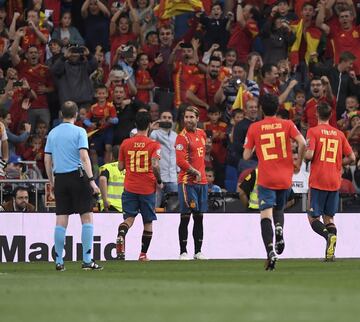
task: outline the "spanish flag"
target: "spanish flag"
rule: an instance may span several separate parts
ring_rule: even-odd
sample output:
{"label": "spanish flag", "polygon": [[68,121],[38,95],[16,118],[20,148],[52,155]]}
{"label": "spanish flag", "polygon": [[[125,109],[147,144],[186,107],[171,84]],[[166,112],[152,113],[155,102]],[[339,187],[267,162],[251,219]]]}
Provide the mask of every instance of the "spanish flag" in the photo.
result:
{"label": "spanish flag", "polygon": [[245,89],[244,88],[241,84],[234,102],[232,106],[232,110],[237,109],[243,109],[247,102],[248,101],[253,98],[253,96],[251,92]]}
{"label": "spanish flag", "polygon": [[[290,55],[290,61],[292,65],[299,65],[299,51],[301,44],[304,29],[303,20],[302,18],[301,20],[295,21],[290,25],[292,30],[296,34],[296,39],[294,43],[291,47],[289,57]],[[311,25],[310,27],[306,29],[305,35],[305,39],[307,44],[307,47],[305,55],[305,60],[308,65],[309,62],[310,54],[317,51],[321,36],[322,33],[320,29]]]}
{"label": "spanish flag", "polygon": [[191,12],[203,10],[203,5],[201,0],[160,0],[159,4],[154,8],[154,12],[157,17],[162,20],[165,20],[184,13],[187,12]]}

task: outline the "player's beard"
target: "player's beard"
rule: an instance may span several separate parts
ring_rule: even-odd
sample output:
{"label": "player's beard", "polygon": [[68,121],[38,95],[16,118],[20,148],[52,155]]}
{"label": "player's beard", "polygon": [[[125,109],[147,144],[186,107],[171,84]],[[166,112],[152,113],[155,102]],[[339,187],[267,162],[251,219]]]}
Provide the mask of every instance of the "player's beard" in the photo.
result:
{"label": "player's beard", "polygon": [[189,131],[194,131],[196,129],[197,125],[196,123],[190,122],[185,122],[185,128]]}

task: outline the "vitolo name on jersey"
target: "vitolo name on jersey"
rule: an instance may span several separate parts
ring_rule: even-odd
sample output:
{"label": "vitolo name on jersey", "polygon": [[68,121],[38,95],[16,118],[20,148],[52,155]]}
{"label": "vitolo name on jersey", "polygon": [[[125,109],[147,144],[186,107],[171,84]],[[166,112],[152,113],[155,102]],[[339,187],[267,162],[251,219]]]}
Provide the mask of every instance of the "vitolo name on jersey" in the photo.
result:
{"label": "vitolo name on jersey", "polygon": [[[1,234],[0,239],[0,262],[13,262],[17,261],[19,262],[32,261],[30,262],[39,261],[48,261],[55,259],[55,252],[54,247],[42,242],[37,242],[30,244],[27,243],[26,236],[20,235],[14,235],[10,244],[11,237],[9,238]],[[105,247],[101,243],[101,236],[94,236],[93,253],[93,258],[96,260],[100,260],[102,250],[105,260],[112,260],[116,258],[112,256],[112,252],[116,247],[115,243],[106,244]],[[74,250],[74,244],[72,236],[67,236],[65,242],[65,247],[64,260],[69,261],[78,261],[82,260],[82,247],[81,243],[75,243],[75,253]]]}

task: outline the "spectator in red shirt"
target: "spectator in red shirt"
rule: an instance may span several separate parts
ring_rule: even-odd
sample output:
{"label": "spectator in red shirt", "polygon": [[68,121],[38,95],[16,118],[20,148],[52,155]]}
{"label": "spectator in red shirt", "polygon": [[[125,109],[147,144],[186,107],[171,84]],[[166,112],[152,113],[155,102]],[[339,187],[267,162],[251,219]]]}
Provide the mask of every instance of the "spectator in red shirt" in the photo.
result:
{"label": "spectator in red shirt", "polygon": [[151,91],[154,87],[154,82],[152,78],[148,69],[149,67],[149,59],[147,54],[143,53],[138,55],[137,60],[137,65],[138,67],[135,74],[135,77],[137,92],[136,98],[140,100],[145,103],[149,103],[151,96]]}
{"label": "spectator in red shirt", "polygon": [[336,114],[336,101],[332,93],[331,86],[327,77],[325,76],[320,77],[315,77],[311,80],[310,84],[310,88],[312,96],[306,103],[301,123],[301,128],[305,131],[309,128],[316,126],[318,123],[316,112],[317,110],[317,105],[321,102],[326,102],[332,107],[333,111],[332,115],[330,119],[330,123],[333,127],[337,127]]}
{"label": "spectator in red shirt", "polygon": [[286,89],[281,93],[279,89],[279,74],[277,66],[270,64],[266,64],[262,67],[262,71],[263,83],[260,89],[260,95],[271,94],[277,96],[279,100],[279,105],[283,104],[286,100],[289,94],[298,83],[295,79],[292,79]]}
{"label": "spectator in red shirt", "polygon": [[110,24],[110,31],[111,53],[111,61],[113,61],[117,48],[128,43],[130,41],[136,41],[138,36],[140,32],[139,20],[135,10],[134,9],[130,10],[130,14],[132,18],[131,22],[129,17],[125,11],[126,7],[124,6],[118,10],[111,19]]}
{"label": "spectator in red shirt", "polygon": [[345,51],[352,52],[357,58],[354,62],[354,68],[356,75],[360,75],[360,27],[354,25],[355,18],[354,14],[353,7],[345,4],[339,9],[338,16],[338,23],[332,23],[326,24],[324,23],[325,13],[325,2],[321,2],[319,13],[317,19],[317,25],[328,35],[331,40],[333,49],[334,60],[335,64],[339,63],[341,53]]}
{"label": "spectator in red shirt", "polygon": [[[34,46],[38,49],[39,53],[39,59],[42,64],[45,60],[45,46],[48,41],[49,37],[49,31],[45,28],[41,28],[39,25],[40,19],[38,11],[32,10],[27,11],[27,18],[28,26],[21,28],[24,32],[22,37],[21,46],[25,52],[30,46]],[[10,28],[9,33],[10,38],[16,37],[15,32],[16,34],[16,24],[17,20],[20,16],[21,13],[15,12],[13,18]]]}
{"label": "spectator in red shirt", "polygon": [[258,14],[257,10],[251,5],[246,5],[242,7],[241,1],[238,1],[237,6],[236,17],[236,21],[235,25],[232,29],[230,38],[226,47],[236,49],[237,53],[238,60],[243,63],[247,63],[246,62],[247,57],[251,50],[253,42],[255,38],[259,32],[258,27],[256,22],[253,18]]}
{"label": "spectator in red shirt", "polygon": [[[169,58],[169,63],[172,64],[172,70],[174,89],[175,94],[174,105],[177,107],[182,103],[186,101],[186,92],[189,88],[191,84],[200,72],[198,66],[199,59],[198,58],[197,51],[199,46],[199,42],[193,39],[192,43],[185,43],[181,41],[176,45],[171,54]],[[177,55],[181,48],[181,56]]]}
{"label": "spectator in red shirt", "polygon": [[199,118],[200,122],[204,122],[208,119],[207,115],[207,111],[209,107],[215,105],[214,98],[217,91],[221,85],[221,81],[219,79],[219,73],[221,66],[221,60],[216,57],[212,57],[207,68],[207,73],[204,75],[200,75],[196,81],[192,83],[186,93],[186,98],[188,102],[194,105],[199,108]]}
{"label": "spectator in red shirt", "polygon": [[54,88],[51,75],[48,66],[44,65],[40,63],[40,52],[36,46],[28,46],[25,56],[25,60],[21,60],[18,51],[20,40],[25,34],[25,29],[19,29],[16,33],[15,39],[10,49],[11,61],[18,71],[20,78],[25,78],[28,82],[31,89],[35,92],[37,97],[32,102],[29,112],[29,121],[34,129],[37,118],[40,118],[48,124],[50,123],[50,113],[47,100],[47,93],[52,92]]}
{"label": "spectator in red shirt", "polygon": [[227,155],[226,143],[227,135],[227,123],[220,121],[221,115],[220,109],[214,106],[209,108],[208,115],[209,121],[204,123],[204,129],[207,133],[211,133],[212,147],[211,149],[214,160],[214,168],[217,174],[216,179],[216,184],[222,187],[224,186],[224,178],[225,162]]}
{"label": "spectator in red shirt", "polygon": [[113,127],[118,123],[118,119],[114,105],[110,102],[107,101],[108,95],[108,91],[105,85],[102,85],[97,87],[95,95],[97,103],[91,106],[86,118],[83,122],[84,125],[88,127],[92,131],[96,131],[92,135],[89,142],[90,154],[91,159],[94,166],[98,165],[98,155],[102,156],[104,153],[104,145],[105,147],[104,163],[111,162],[112,156]]}

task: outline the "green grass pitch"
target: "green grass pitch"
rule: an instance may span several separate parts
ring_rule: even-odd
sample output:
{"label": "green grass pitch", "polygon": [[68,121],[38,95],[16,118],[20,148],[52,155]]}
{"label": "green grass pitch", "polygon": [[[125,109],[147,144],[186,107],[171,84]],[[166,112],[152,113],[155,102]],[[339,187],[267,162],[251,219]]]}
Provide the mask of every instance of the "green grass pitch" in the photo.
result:
{"label": "green grass pitch", "polygon": [[0,321],[5,322],[21,321],[30,322],[84,322],[122,322],[142,321],[153,322],[225,322],[240,321],[295,322],[299,321],[330,322],[360,322],[360,260],[338,260],[334,263],[325,263],[318,260],[283,260],[278,262],[276,272],[266,272],[263,268],[263,260],[218,260],[181,262],[177,261],[127,262],[105,262],[103,271],[81,271],[79,263],[66,263],[66,272],[56,272],[53,263],[0,263]]}

